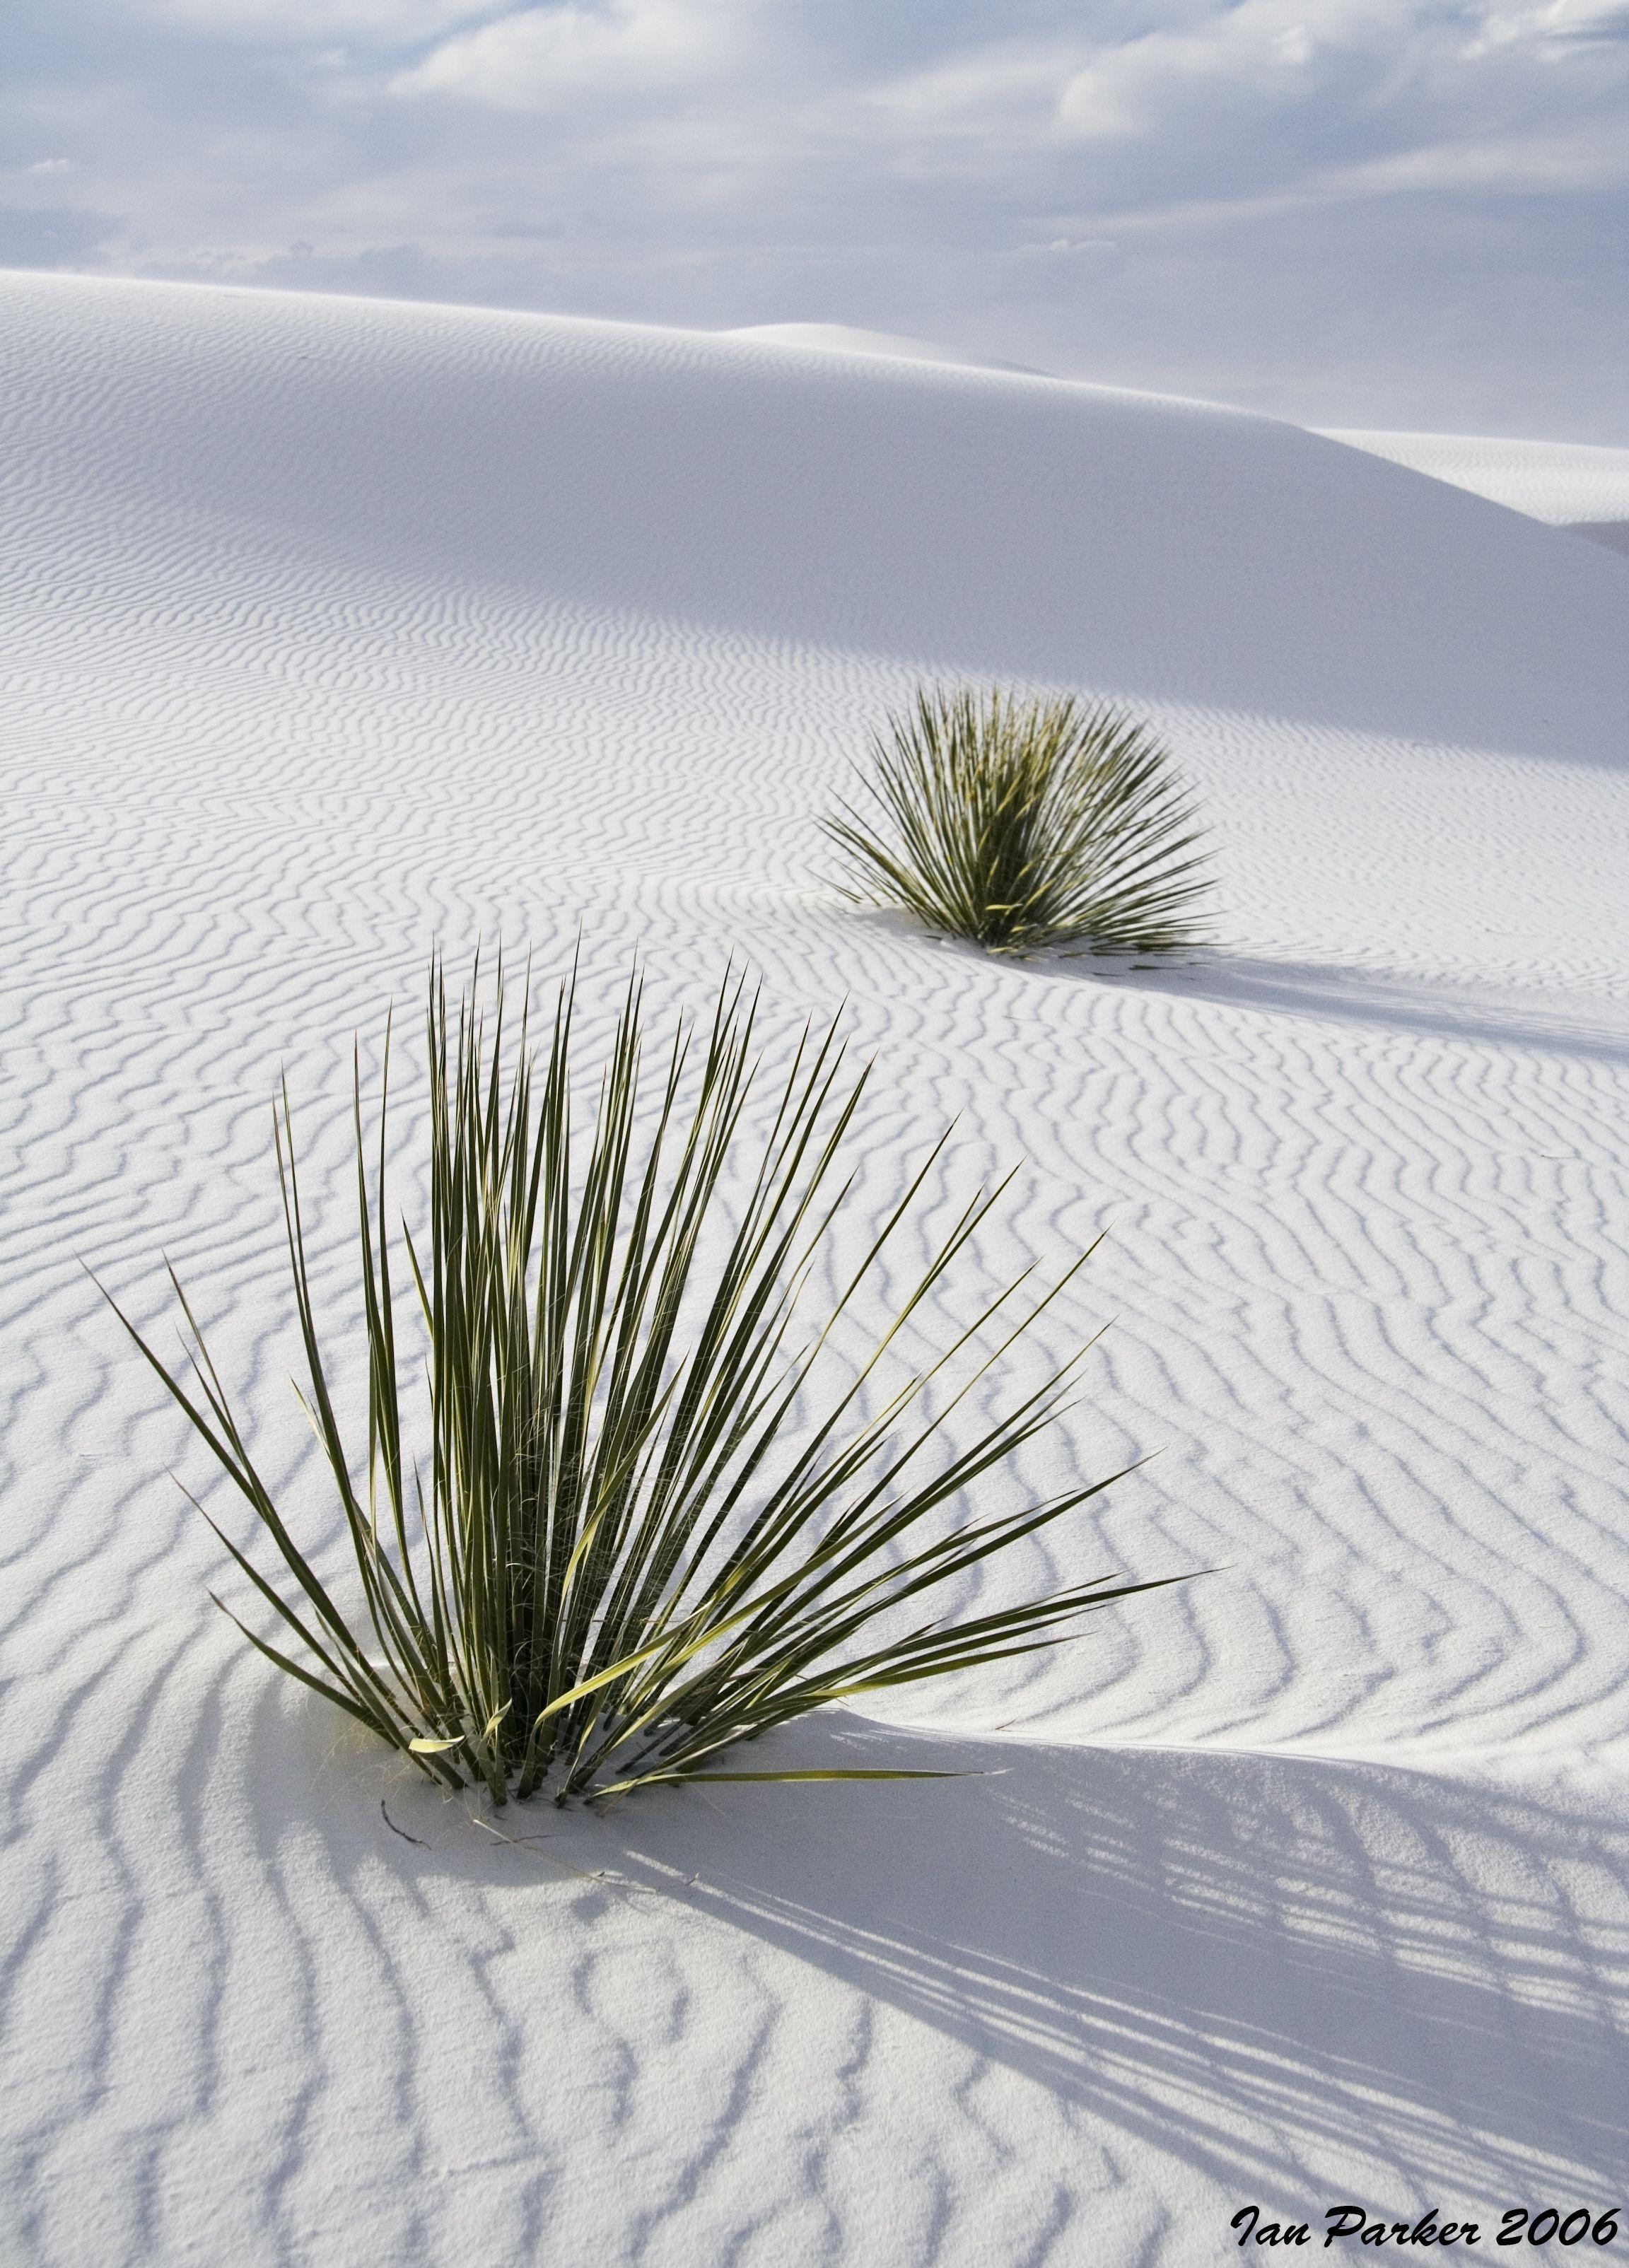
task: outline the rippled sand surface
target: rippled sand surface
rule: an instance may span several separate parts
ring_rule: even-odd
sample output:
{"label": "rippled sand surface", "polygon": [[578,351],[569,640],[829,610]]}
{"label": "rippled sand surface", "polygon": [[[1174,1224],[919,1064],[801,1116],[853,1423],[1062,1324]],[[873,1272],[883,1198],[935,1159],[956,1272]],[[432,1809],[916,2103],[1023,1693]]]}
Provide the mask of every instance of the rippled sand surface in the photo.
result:
{"label": "rippled sand surface", "polygon": [[[1629,574],[1613,556],[1376,456],[1262,418],[1028,376],[606,323],[47,276],[4,277],[4,1410],[6,1861],[0,2254],[33,2264],[628,2264],[955,2268],[1220,2260],[1241,2205],[1317,2222],[1329,2202],[1465,2217],[1629,2200]],[[704,1001],[733,954],[760,975],[770,1051],[840,1003],[879,1071],[861,1116],[855,1238],[953,1116],[951,1192],[1021,1160],[991,1270],[1108,1239],[1046,1326],[1055,1352],[1107,1323],[1081,1407],[1028,1463],[1032,1483],[1162,1453],[983,1594],[1101,1569],[1218,1572],[1091,1624],[1079,1644],[870,1718],[822,1717],[780,1740],[784,1759],[966,1766],[940,1784],[742,1787],[643,1797],[604,1818],[445,1806],[254,1658],[205,1595],[233,1580],[170,1476],[209,1477],[122,1344],[80,1262],[158,1327],[164,1253],[179,1266],[308,1534],[338,1540],[299,1413],[270,1150],[269,1093],[287,1070],[335,1336],[353,1322],[347,1111],[353,1034],[371,1065],[390,1002],[412,1034],[426,958],[498,946],[551,978],[580,937],[587,1031],[602,1035],[636,951],[659,1008]],[[1205,798],[1225,886],[1217,947],[1173,966],[990,961],[839,901],[816,828],[873,722],[922,676],[1021,678],[1125,696],[1158,718]],[[406,1146],[423,1102],[410,1060],[399,1094]]]}

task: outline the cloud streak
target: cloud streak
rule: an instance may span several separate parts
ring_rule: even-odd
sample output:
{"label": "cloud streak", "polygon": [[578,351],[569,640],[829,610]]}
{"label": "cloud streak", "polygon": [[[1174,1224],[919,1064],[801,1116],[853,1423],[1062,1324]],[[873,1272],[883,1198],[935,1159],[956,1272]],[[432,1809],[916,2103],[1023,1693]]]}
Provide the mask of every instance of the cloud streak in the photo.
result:
{"label": "cloud streak", "polygon": [[621,104],[648,100],[674,89],[714,82],[733,70],[760,30],[756,10],[734,0],[611,0],[601,6],[570,4],[531,8],[444,41],[416,65],[390,80],[390,92],[399,97],[446,96],[525,113],[551,112],[588,95]]}

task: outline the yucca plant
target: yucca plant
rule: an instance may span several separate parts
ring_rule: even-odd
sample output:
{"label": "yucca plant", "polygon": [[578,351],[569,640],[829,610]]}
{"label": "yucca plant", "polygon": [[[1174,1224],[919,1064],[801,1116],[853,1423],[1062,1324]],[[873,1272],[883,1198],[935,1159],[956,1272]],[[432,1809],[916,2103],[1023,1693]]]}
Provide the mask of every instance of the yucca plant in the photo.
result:
{"label": "yucca plant", "polygon": [[[322,1580],[273,1500],[173,1270],[194,1350],[176,1375],[120,1317],[258,1521],[262,1550],[215,1531],[276,1622],[270,1637],[238,1624],[260,1652],[449,1786],[484,1785],[495,1804],[548,1788],[561,1802],[685,1779],[920,1777],[881,1771],[742,1772],[716,1767],[731,1745],[820,1706],[1054,1645],[1084,1611],[1154,1585],[1094,1580],[964,1620],[913,1616],[918,1602],[1093,1498],[1107,1481],[957,1521],[951,1509],[1060,1412],[1080,1356],[952,1448],[944,1420],[1071,1279],[1084,1254],[1048,1290],[1023,1295],[1023,1276],[948,1334],[949,1344],[888,1388],[881,1375],[1006,1184],[970,1198],[862,1363],[836,1360],[830,1337],[918,1198],[943,1145],[932,1149],[878,1230],[851,1225],[840,1159],[864,1087],[836,1030],[808,1029],[751,1134],[747,1114],[761,1072],[741,979],[727,980],[704,1027],[681,1018],[647,1075],[640,978],[632,977],[587,1126],[573,1122],[574,977],[557,992],[546,1047],[505,1046],[502,984],[484,1020],[474,989],[451,1017],[442,975],[432,970],[427,1030],[431,1161],[428,1228],[392,1239],[385,1192],[388,1031],[372,1168],[357,1068],[354,1105],[362,1299],[366,1337],[365,1453],[357,1463],[342,1431],[318,1331],[286,1085],[273,1117],[310,1418],[342,1506],[361,1588],[354,1611]],[[428,1376],[424,1438],[411,1454],[398,1303],[409,1285]],[[803,1328],[810,1278],[823,1261],[839,1271],[815,1326]]]}
{"label": "yucca plant", "polygon": [[937,932],[1009,954],[1065,946],[1101,952],[1162,953],[1198,942],[1205,932],[1196,906],[1212,885],[1193,806],[1162,744],[1148,727],[1114,705],[968,688],[919,690],[913,705],[872,736],[868,806],[842,801],[824,829],[844,854],[845,888],[855,902],[901,905]]}

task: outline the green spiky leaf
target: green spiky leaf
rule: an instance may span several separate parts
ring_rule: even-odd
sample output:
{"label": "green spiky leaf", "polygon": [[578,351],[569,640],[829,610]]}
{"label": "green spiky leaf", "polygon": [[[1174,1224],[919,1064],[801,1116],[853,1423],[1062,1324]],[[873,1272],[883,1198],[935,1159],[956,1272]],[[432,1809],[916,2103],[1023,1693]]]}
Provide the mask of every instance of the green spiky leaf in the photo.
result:
{"label": "green spiky leaf", "polygon": [[900,905],[935,932],[1012,954],[1058,946],[1117,953],[1162,953],[1198,943],[1205,934],[1198,907],[1212,883],[1191,801],[1173,773],[1168,753],[1149,728],[1117,706],[968,688],[923,691],[873,740],[864,805],[843,801],[824,828],[842,854],[846,893],[858,902]]}
{"label": "green spiky leaf", "polygon": [[[807,1030],[787,1071],[755,1116],[754,1008],[733,977],[699,1029],[681,1019],[652,1065],[637,973],[603,1065],[592,1123],[573,1122],[575,978],[560,986],[542,1046],[505,1044],[502,976],[485,1025],[474,989],[454,1013],[438,968],[429,1005],[430,1210],[418,1236],[391,1233],[385,1172],[388,1037],[376,1147],[365,1134],[359,1068],[354,1076],[358,1243],[368,1368],[359,1455],[342,1425],[319,1331],[287,1091],[274,1113],[287,1244],[307,1376],[304,1402],[347,1527],[361,1594],[357,1609],[342,1607],[279,1513],[183,1295],[195,1351],[189,1373],[174,1374],[120,1318],[255,1518],[248,1542],[215,1531],[278,1626],[279,1646],[239,1624],[266,1659],[343,1708],[443,1785],[484,1785],[496,1803],[537,1792],[599,1800],[683,1780],[954,1777],[904,1771],[728,1771],[717,1760],[736,1743],[835,1700],[1008,1660],[1067,1639],[1075,1616],[1149,1585],[1097,1580],[959,1622],[933,1616],[932,1594],[1085,1504],[1107,1480],[996,1514],[968,1508],[982,1484],[1065,1406],[1080,1355],[962,1440],[947,1421],[1071,1281],[1085,1254],[1039,1292],[1021,1276],[887,1392],[882,1382],[1006,1185],[977,1192],[937,1242],[870,1356],[832,1379],[826,1349],[913,1210],[943,1145],[932,1149],[880,1227],[850,1239],[844,1146],[865,1086],[836,1031]],[[408,1454],[402,1393],[421,1357],[405,1340],[415,1308],[429,1383],[428,1435]],[[813,1318],[806,1286],[822,1267],[841,1288]]]}

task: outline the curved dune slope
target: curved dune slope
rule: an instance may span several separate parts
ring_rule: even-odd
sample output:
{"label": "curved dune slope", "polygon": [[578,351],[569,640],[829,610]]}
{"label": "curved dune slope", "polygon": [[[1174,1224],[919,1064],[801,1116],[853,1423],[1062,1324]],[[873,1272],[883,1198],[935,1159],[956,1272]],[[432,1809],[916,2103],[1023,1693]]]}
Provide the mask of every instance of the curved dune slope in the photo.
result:
{"label": "curved dune slope", "polygon": [[[1629,578],[1615,558],[1404,468],[1264,419],[1018,375],[541,317],[38,276],[0,278],[5,1161],[0,1295],[7,1895],[0,1904],[5,2254],[34,2268],[491,2268],[495,2263],[748,2268],[1188,2268],[1232,2254],[1242,2206],[1320,2226],[1330,2202],[1478,2220],[1487,2245],[1507,2205],[1602,2208],[1629,2185]],[[855,1252],[927,1143],[955,1118],[945,1208],[1017,1162],[988,1267],[1050,1270],[1108,1232],[1043,1328],[1056,1357],[1104,1325],[1080,1409],[1027,1459],[1030,1488],[1160,1456],[977,1588],[983,1605],[1087,1571],[1216,1572],[1089,1624],[1080,1641],[866,1719],[822,1719],[753,1750],[753,1763],[965,1771],[924,1785],[735,1786],[650,1797],[601,1819],[441,1805],[252,1656],[205,1594],[254,1607],[167,1476],[210,1477],[111,1326],[81,1258],[156,1329],[173,1258],[306,1535],[338,1541],[300,1413],[267,1122],[279,1071],[293,1094],[320,1291],[342,1361],[355,1348],[349,1078],[397,1004],[398,1138],[423,1131],[416,1010],[427,957],[498,947],[551,979],[580,948],[585,1035],[603,1036],[636,950],[657,1012],[704,1002],[733,954],[756,975],[771,1054],[839,1002],[879,1070],[856,1126]],[[1146,706],[1205,800],[1221,880],[1216,947],[1172,966],[989,961],[839,900],[817,828],[876,721],[926,673],[1023,674]]]}
{"label": "curved dune slope", "polygon": [[737,327],[724,332],[724,336],[754,342],[892,359],[1037,374],[1030,366],[947,349],[927,340],[840,324],[798,321]]}
{"label": "curved dune slope", "polygon": [[[1616,747],[1625,719],[1614,652],[1622,583],[1611,563],[1556,549],[1520,521],[1494,529],[1484,502],[1421,487],[1382,463],[1286,425],[1199,405],[935,365],[842,362],[702,335],[330,300],[76,284],[45,276],[11,286],[12,350],[24,374],[18,444],[53,472],[51,510],[71,499],[282,538],[312,560],[480,584],[955,667],[1095,683],[1160,696],[1525,752],[1597,756]],[[121,416],[107,425],[100,385],[77,387],[73,370],[95,366],[116,328]],[[41,401],[26,372],[64,374]]]}
{"label": "curved dune slope", "polygon": [[1629,448],[1426,433],[1330,431],[1327,436],[1443,482],[1451,483],[1550,524],[1586,534],[1629,526]]}

